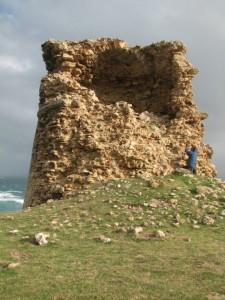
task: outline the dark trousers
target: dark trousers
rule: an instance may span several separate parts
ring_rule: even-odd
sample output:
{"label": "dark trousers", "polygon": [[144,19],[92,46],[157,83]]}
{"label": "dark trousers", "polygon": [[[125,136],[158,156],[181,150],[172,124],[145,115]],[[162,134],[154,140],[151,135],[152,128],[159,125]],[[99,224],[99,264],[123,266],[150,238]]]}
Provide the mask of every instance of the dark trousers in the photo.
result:
{"label": "dark trousers", "polygon": [[192,172],[190,173],[196,174],[197,172],[196,171],[196,167],[186,167]]}

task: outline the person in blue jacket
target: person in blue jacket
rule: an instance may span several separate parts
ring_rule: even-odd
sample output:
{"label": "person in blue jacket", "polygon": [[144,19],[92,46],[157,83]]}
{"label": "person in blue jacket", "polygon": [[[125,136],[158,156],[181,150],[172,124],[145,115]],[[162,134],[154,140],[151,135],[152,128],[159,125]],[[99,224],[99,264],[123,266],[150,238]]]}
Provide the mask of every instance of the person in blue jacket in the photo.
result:
{"label": "person in blue jacket", "polygon": [[191,150],[187,145],[185,151],[188,156],[187,164],[187,168],[194,174],[196,174],[196,172],[197,158],[198,154],[196,146],[192,146],[191,148]]}

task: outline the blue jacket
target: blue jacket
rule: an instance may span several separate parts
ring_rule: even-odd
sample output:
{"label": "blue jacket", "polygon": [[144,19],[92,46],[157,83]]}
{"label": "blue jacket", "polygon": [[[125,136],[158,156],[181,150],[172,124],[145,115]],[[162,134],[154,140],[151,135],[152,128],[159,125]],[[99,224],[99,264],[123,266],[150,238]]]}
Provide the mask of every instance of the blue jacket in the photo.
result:
{"label": "blue jacket", "polygon": [[196,149],[195,151],[191,150],[185,149],[186,154],[188,155],[187,166],[191,168],[196,168],[197,158],[197,156],[198,154]]}

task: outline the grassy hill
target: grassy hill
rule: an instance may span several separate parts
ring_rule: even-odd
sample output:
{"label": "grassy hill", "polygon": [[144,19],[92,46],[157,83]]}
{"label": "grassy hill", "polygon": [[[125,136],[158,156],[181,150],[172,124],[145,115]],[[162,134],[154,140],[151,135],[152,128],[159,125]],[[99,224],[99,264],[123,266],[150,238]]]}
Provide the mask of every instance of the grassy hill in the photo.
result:
{"label": "grassy hill", "polygon": [[[0,214],[0,300],[33,300],[118,299],[207,299],[214,300],[225,299],[225,186],[219,180],[187,175],[174,175],[147,181],[136,179],[114,181],[92,187],[79,193],[72,199],[50,203],[21,212],[8,214]],[[48,245],[40,246],[35,243],[34,235],[40,232],[49,234]]]}

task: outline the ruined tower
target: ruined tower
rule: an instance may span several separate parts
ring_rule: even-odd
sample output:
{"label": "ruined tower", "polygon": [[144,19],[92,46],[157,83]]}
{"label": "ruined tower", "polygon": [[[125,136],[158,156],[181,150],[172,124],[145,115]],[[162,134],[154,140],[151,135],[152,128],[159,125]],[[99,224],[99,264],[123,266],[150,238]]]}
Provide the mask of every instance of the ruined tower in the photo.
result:
{"label": "ruined tower", "polygon": [[199,111],[193,100],[191,80],[198,71],[187,61],[185,54],[186,50],[182,42],[162,42],[143,47],[138,47],[129,48],[123,40],[103,38],[96,40],[87,40],[80,42],[50,40],[42,45],[43,56],[48,72],[41,82],[37,129],[34,140],[31,164],[24,206],[33,206],[45,202],[49,199],[58,199],[71,196],[79,188],[90,183],[105,180],[135,176],[142,176],[147,178],[153,175],[165,175],[171,173],[176,168],[185,165],[184,146],[191,143],[198,147],[199,156],[198,165],[198,173],[202,175],[215,176],[215,170],[210,161],[212,150],[208,145],[204,145],[202,141],[204,130],[202,122],[207,116]]}

